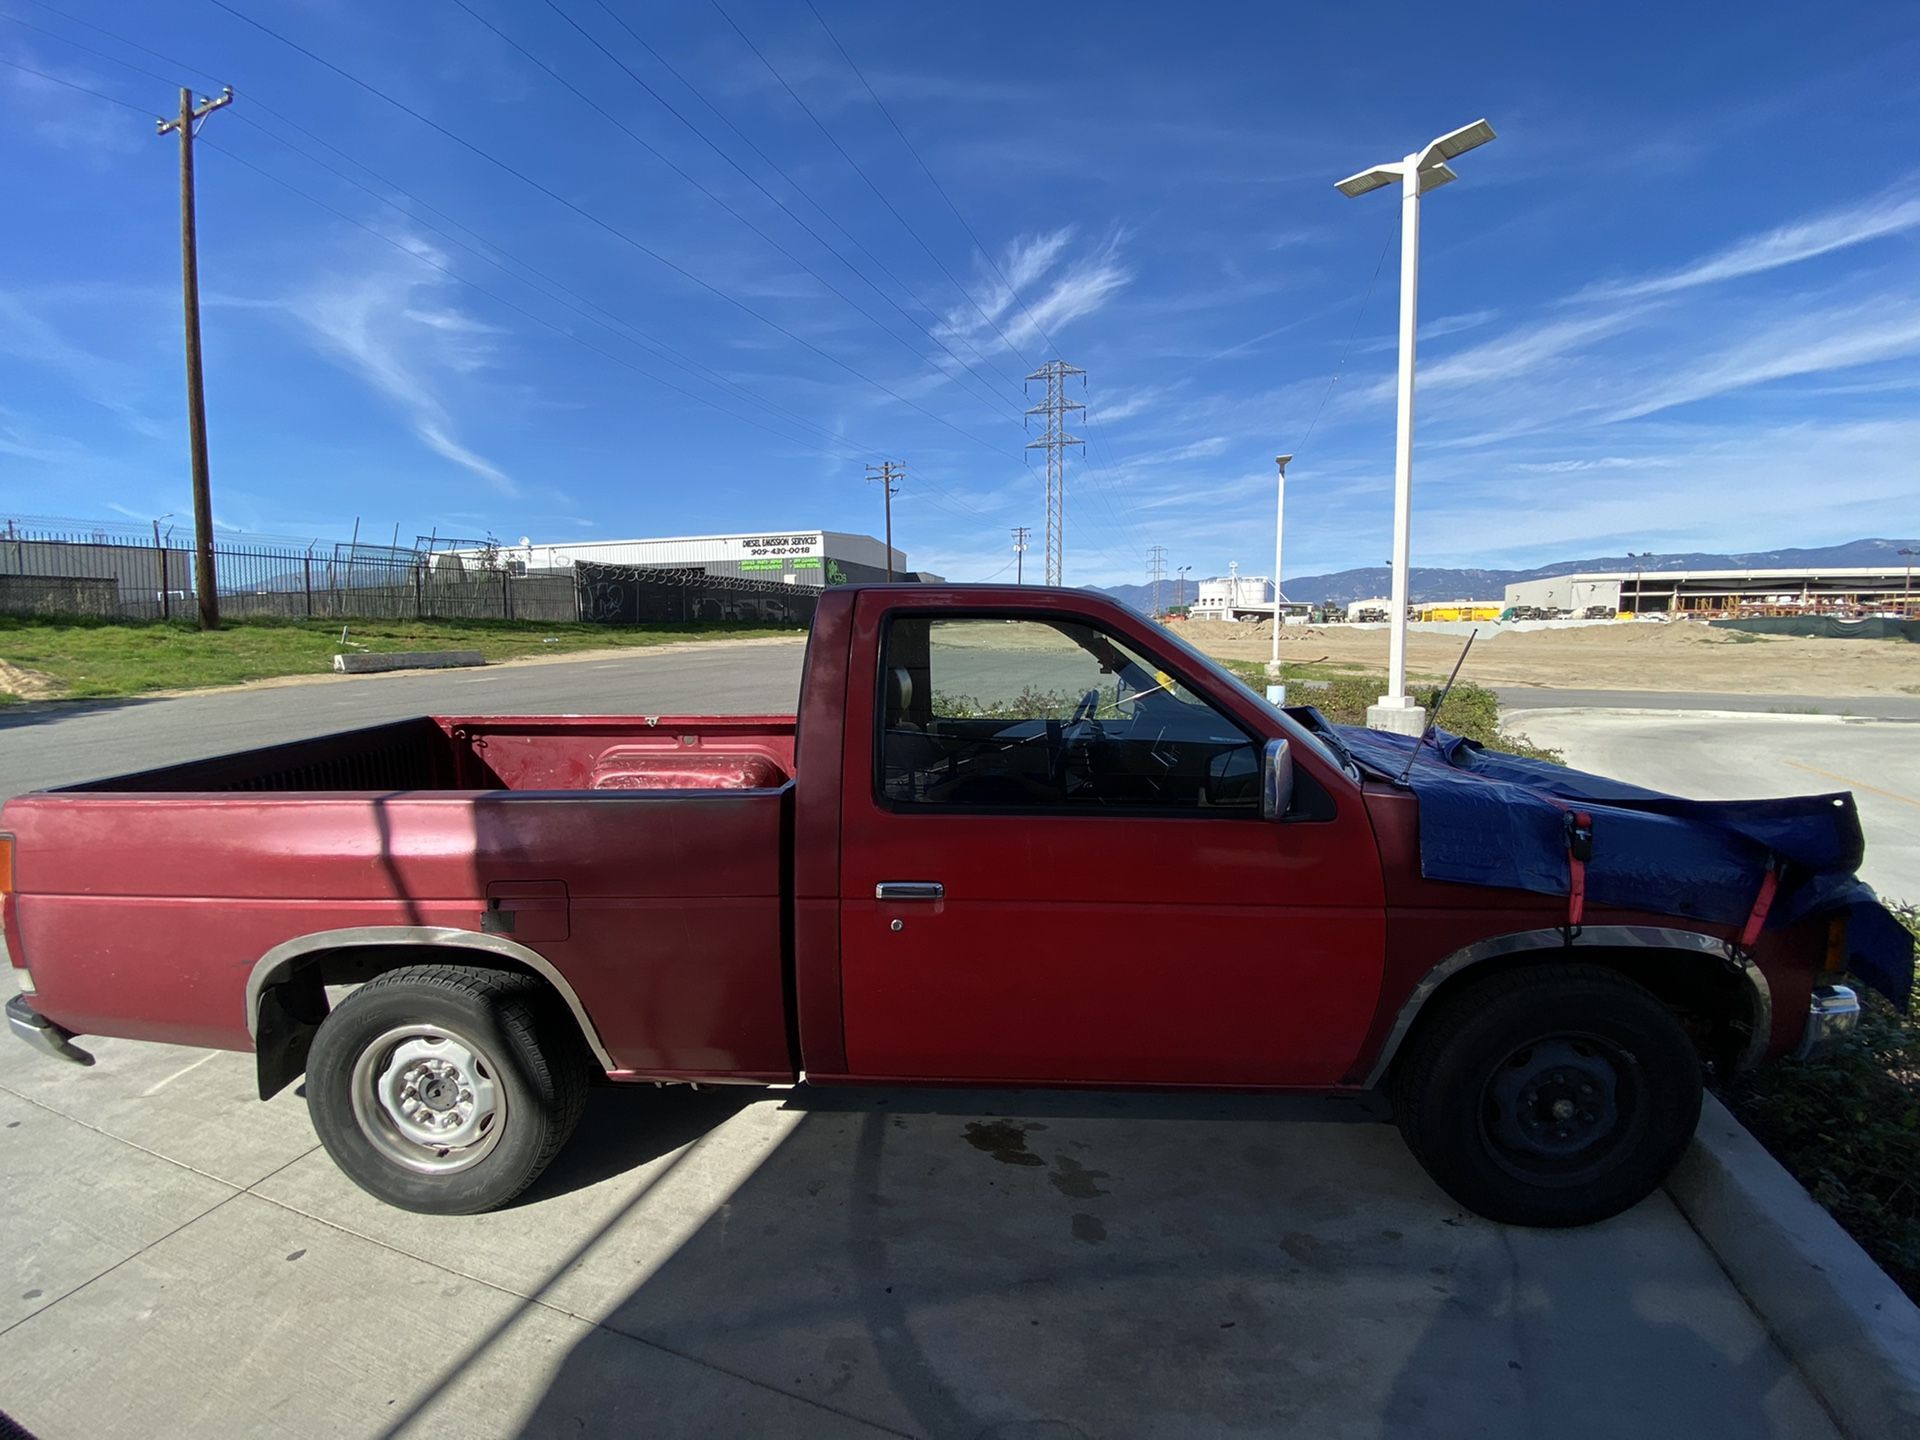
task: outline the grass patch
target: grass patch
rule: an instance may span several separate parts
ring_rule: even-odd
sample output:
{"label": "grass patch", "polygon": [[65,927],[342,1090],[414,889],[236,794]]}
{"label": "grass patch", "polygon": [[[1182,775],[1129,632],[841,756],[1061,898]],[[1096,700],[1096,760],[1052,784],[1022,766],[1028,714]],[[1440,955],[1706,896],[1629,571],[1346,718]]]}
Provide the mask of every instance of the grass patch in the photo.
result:
{"label": "grass patch", "polygon": [[[1731,1081],[1719,1093],[1740,1120],[1916,1302],[1920,1302],[1920,1017],[1902,1014],[1861,985],[1863,1012],[1858,1031],[1831,1054],[1812,1061],[1777,1063]],[[1908,906],[1895,910],[1908,928],[1920,938],[1920,908]]]}
{"label": "grass patch", "polygon": [[10,691],[0,690],[0,708],[22,703],[22,698]]}
{"label": "grass patch", "polygon": [[357,646],[373,651],[478,649],[491,661],[605,648],[645,647],[692,639],[798,634],[798,628],[704,623],[628,627],[501,620],[364,620],[347,622],[351,646],[340,645],[341,621],[239,620],[218,631],[203,632],[186,622],[124,623],[0,616],[0,660],[51,677],[60,698],[96,698],[235,684],[272,677],[327,673],[335,654]]}
{"label": "grass patch", "polygon": [[[1365,725],[1367,708],[1384,692],[1385,678],[1377,673],[1326,672],[1326,666],[1283,666],[1282,680],[1289,685],[1288,703],[1313,705],[1336,724]],[[1565,763],[1562,753],[1540,747],[1501,728],[1498,697],[1492,690],[1462,681],[1448,694],[1446,704],[1432,719],[1441,728],[1477,742],[1488,749],[1554,763]],[[1223,659],[1222,664],[1257,693],[1264,695],[1268,683],[1264,663]],[[1440,688],[1437,684],[1429,690],[1415,690],[1416,697],[1430,709]],[[1300,681],[1324,681],[1324,685],[1302,686]]]}

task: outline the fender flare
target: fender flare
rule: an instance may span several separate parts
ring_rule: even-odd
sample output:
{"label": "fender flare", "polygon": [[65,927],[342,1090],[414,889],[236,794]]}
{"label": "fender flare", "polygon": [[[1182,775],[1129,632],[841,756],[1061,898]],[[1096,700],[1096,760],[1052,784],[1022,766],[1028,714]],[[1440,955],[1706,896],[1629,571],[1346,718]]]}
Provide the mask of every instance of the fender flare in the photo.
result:
{"label": "fender flare", "polygon": [[505,937],[450,927],[420,926],[367,926],[315,932],[277,944],[257,960],[250,971],[245,992],[246,1021],[249,1037],[257,1039],[261,996],[267,988],[285,979],[303,957],[327,951],[372,948],[418,948],[489,953],[528,969],[549,983],[565,1002],[596,1060],[609,1072],[617,1068],[573,987],[548,960],[529,948]]}
{"label": "fender flare", "polygon": [[1770,987],[1763,973],[1742,951],[1724,939],[1700,932],[1666,927],[1619,925],[1598,925],[1579,928],[1570,947],[1564,930],[1556,928],[1518,932],[1477,941],[1451,954],[1428,971],[1405,1000],[1365,1082],[1367,1088],[1378,1088],[1416,1019],[1441,985],[1461,972],[1488,961],[1529,952],[1564,952],[1586,949],[1632,949],[1681,951],[1709,956],[1730,966],[1746,980],[1754,1003],[1755,1024],[1740,1066],[1748,1069],[1765,1053],[1771,1031],[1772,1003]]}

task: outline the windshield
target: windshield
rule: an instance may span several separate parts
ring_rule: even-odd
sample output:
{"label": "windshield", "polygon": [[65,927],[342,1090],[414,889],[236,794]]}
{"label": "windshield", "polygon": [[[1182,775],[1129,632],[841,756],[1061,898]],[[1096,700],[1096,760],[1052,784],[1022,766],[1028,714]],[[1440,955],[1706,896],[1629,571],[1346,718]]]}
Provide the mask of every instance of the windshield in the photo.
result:
{"label": "windshield", "polygon": [[[1273,716],[1288,739],[1311,750],[1327,764],[1358,783],[1361,779],[1360,768],[1336,736],[1318,734],[1277,708],[1273,708]],[[1160,639],[1178,653],[1183,663],[1213,678],[1224,687],[1251,688],[1239,677],[1171,630],[1163,629]]]}

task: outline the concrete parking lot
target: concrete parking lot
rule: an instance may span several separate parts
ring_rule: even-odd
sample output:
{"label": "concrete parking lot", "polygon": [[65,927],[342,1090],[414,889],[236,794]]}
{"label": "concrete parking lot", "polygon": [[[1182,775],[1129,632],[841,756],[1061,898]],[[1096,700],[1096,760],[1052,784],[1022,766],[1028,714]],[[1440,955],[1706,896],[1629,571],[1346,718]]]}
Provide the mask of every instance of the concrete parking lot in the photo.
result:
{"label": "concrete parking lot", "polygon": [[[726,1435],[1125,1436],[1833,1436],[1827,1414],[1665,1194],[1600,1227],[1555,1233],[1503,1229],[1459,1212],[1423,1175],[1372,1102],[1142,1095],[598,1090],[571,1148],[519,1205],[494,1215],[450,1220],[392,1211],[355,1190],[317,1148],[299,1095],[255,1101],[250,1056],[105,1041],[91,1070],[59,1064],[7,1039],[0,1047],[0,1143],[9,1209],[1,1230],[0,1407],[42,1436]],[[0,721],[0,792],[424,710],[762,710],[791,705],[799,646],[693,651],[462,675],[362,680]]]}

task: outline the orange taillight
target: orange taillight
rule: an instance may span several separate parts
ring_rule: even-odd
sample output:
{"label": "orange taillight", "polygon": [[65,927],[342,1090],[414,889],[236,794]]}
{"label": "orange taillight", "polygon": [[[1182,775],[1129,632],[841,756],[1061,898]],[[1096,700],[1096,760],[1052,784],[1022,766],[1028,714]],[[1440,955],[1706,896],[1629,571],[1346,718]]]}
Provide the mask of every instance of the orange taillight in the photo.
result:
{"label": "orange taillight", "polygon": [[0,896],[12,893],[14,888],[14,836],[0,833]]}

